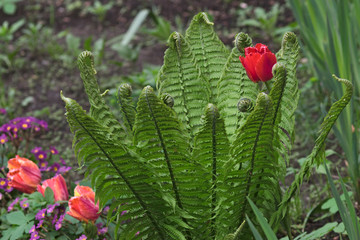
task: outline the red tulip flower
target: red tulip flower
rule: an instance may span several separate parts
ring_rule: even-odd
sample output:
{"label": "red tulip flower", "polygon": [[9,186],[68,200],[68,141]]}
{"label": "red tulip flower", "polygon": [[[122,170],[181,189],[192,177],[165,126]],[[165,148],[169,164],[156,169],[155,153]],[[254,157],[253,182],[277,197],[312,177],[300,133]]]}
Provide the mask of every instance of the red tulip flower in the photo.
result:
{"label": "red tulip flower", "polygon": [[272,70],[273,65],[277,62],[275,54],[270,51],[267,46],[259,43],[254,47],[249,47],[245,48],[245,57],[240,56],[239,58],[246,71],[248,76],[250,80],[256,83],[260,81],[265,82],[269,80],[273,77]]}
{"label": "red tulip flower", "polygon": [[8,185],[24,193],[32,193],[36,190],[36,186],[40,183],[41,179],[41,173],[37,165],[29,159],[23,158],[17,155],[16,157],[9,160],[8,165],[9,171],[6,178],[10,179]]}
{"label": "red tulip flower", "polygon": [[54,194],[54,197],[55,201],[64,201],[68,200],[69,196],[67,186],[65,181],[61,174],[56,176],[50,179],[43,181],[42,186],[40,185],[37,186],[37,190],[44,196],[45,191],[47,187],[50,187],[52,190]]}
{"label": "red tulip flower", "polygon": [[83,186],[79,186],[79,185],[75,188],[74,192],[75,196],[70,199],[69,202],[69,210],[67,214],[81,221],[85,221],[87,223],[89,220],[94,222],[100,215],[99,210],[99,203],[95,204],[95,194],[91,188],[89,187]]}

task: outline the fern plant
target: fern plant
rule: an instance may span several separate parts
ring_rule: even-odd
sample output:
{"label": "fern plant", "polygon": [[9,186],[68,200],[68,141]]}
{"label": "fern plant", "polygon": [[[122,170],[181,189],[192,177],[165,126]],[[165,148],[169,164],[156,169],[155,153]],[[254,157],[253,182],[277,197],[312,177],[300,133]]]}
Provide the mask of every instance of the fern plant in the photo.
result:
{"label": "fern plant", "polygon": [[[157,94],[149,85],[143,89],[136,105],[133,100],[131,86],[125,83],[119,86],[118,97],[122,118],[119,122],[110,111],[104,100],[105,93],[101,94],[96,79],[92,53],[85,51],[79,55],[78,64],[91,107],[88,114],[73,100],[62,96],[66,106],[68,122],[74,135],[74,148],[80,165],[85,165],[101,207],[110,199],[113,201],[108,215],[109,221],[116,221],[118,228],[124,220],[129,220],[116,235],[120,239],[251,239],[251,232],[245,221],[247,217],[256,223],[247,199],[251,199],[269,221],[275,232],[280,227],[288,229],[287,212],[289,202],[314,164],[322,161],[325,140],[339,114],[349,101],[352,94],[352,86],[349,81],[336,78],[347,86],[346,94],[333,105],[324,121],[313,151],[289,188],[283,193],[279,184],[284,177],[286,166],[294,138],[294,114],[299,97],[298,84],[295,74],[299,48],[296,36],[292,33],[286,33],[277,56],[278,62],[273,68],[274,77],[270,93],[260,89],[258,85],[250,81],[238,58],[244,54],[244,48],[252,45],[252,39],[246,34],[240,33],[236,36],[234,48],[229,52],[214,31],[213,26],[205,13],[199,13],[193,19],[184,37],[175,31],[169,38],[163,65],[156,80],[158,89]],[[112,213],[121,203],[125,204]],[[128,214],[120,215],[125,209]]]}

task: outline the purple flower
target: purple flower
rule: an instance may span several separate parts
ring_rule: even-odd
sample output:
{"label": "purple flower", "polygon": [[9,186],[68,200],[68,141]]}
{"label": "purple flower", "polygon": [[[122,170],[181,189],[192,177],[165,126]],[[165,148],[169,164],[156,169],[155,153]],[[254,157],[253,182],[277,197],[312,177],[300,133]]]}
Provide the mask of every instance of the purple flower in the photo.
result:
{"label": "purple flower", "polygon": [[16,124],[20,122],[20,121],[24,118],[19,117],[15,118],[9,121],[11,124]]}
{"label": "purple flower", "polygon": [[37,231],[34,231],[31,235],[31,236],[30,240],[36,240],[40,238],[40,237]]}
{"label": "purple flower", "polygon": [[31,235],[34,231],[35,233],[36,228],[34,224],[29,231],[29,232]]}
{"label": "purple flower", "polygon": [[36,118],[29,116],[31,117],[27,117],[23,118],[24,122],[28,123],[32,123],[32,122],[36,121]]}
{"label": "purple flower", "polygon": [[111,207],[108,206],[104,207],[102,211],[103,211],[104,214],[107,214],[110,208]]}
{"label": "purple flower", "polygon": [[50,147],[49,150],[51,153],[51,154],[56,155],[59,153],[57,149],[54,147]]}
{"label": "purple flower", "polygon": [[6,189],[6,188],[8,185],[8,180],[5,178],[0,178],[0,189]]}
{"label": "purple flower", "polygon": [[4,134],[0,135],[0,144],[5,144],[8,140],[7,136],[5,135],[7,134]]}
{"label": "purple flower", "polygon": [[55,224],[55,229],[58,230],[62,227],[62,223],[65,217],[65,213],[61,215],[60,216],[58,220]]}
{"label": "purple flower", "polygon": [[54,163],[50,168],[50,170],[56,173],[58,172],[60,168],[60,164],[58,163]]}
{"label": "purple flower", "polygon": [[61,157],[60,158],[60,162],[63,164],[61,165],[66,165],[66,161]]}
{"label": "purple flower", "polygon": [[39,211],[38,212],[35,217],[35,219],[39,221],[44,218],[45,218],[46,212],[47,209],[45,208],[46,209],[42,209]]}
{"label": "purple flower", "polygon": [[55,224],[57,220],[58,215],[58,211],[56,211],[52,221],[52,225],[56,225]]}
{"label": "purple flower", "polygon": [[31,150],[31,153],[35,154],[42,150],[42,148],[40,147],[35,147],[35,148]]}
{"label": "purple flower", "polygon": [[140,231],[139,231],[134,235],[137,236],[140,234]]}
{"label": "purple flower", "polygon": [[47,155],[45,151],[39,150],[36,154],[35,152],[35,156],[37,160],[42,161],[40,160],[45,160],[47,157]]}
{"label": "purple flower", "polygon": [[26,201],[29,199],[25,198],[20,202],[20,207],[23,209],[25,209],[29,207],[29,203]]}
{"label": "purple flower", "polygon": [[55,223],[55,229],[58,230],[62,227],[62,222],[58,221]]}
{"label": "purple flower", "polygon": [[47,211],[48,214],[52,213],[54,211],[55,207],[60,206],[60,204],[58,203],[54,203],[56,204],[50,205],[48,206]]}
{"label": "purple flower", "polygon": [[11,202],[7,210],[8,210],[8,212],[12,211],[13,210],[15,205],[19,202],[19,198],[18,197],[12,202]]}
{"label": "purple flower", "polygon": [[36,226],[36,228],[41,228],[43,224],[44,220],[40,220]]}
{"label": "purple flower", "polygon": [[78,238],[75,240],[86,240],[87,239],[86,235],[82,234],[84,235],[82,235]]}
{"label": "purple flower", "polygon": [[7,112],[5,108],[0,108],[0,114],[1,114],[5,115]]}
{"label": "purple flower", "polygon": [[41,130],[39,126],[34,126],[34,128],[35,132],[39,132]]}
{"label": "purple flower", "polygon": [[39,123],[38,124],[46,130],[47,130],[48,126],[48,123],[46,121],[42,120],[41,120],[37,122]]}
{"label": "purple flower", "polygon": [[59,174],[65,173],[72,169],[72,167],[68,166],[63,166],[59,167],[59,168],[57,172]]}
{"label": "purple flower", "polygon": [[97,234],[100,235],[107,233],[108,229],[108,227],[103,227],[105,228],[98,229],[98,230]]}
{"label": "purple flower", "polygon": [[39,164],[38,164],[40,168],[39,167],[40,171],[46,171],[47,170],[48,162],[46,161],[39,161]]}
{"label": "purple flower", "polygon": [[31,124],[24,121],[23,121],[19,123],[18,126],[23,129],[25,130],[30,128],[31,126]]}
{"label": "purple flower", "polygon": [[6,186],[5,192],[9,192],[8,193],[12,192],[13,188],[12,186],[8,185],[7,184],[7,188]]}
{"label": "purple flower", "polygon": [[2,127],[2,131],[5,132],[10,133],[15,125],[11,124],[4,124]]}

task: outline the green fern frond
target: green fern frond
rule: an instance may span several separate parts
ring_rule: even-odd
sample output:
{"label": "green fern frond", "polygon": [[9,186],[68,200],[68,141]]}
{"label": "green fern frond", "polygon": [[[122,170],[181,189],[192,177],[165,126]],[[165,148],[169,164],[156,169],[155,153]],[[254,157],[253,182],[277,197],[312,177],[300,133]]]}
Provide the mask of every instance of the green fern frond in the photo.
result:
{"label": "green fern frond", "polygon": [[296,69],[297,63],[299,59],[299,46],[295,33],[289,32],[284,35],[282,43],[282,47],[277,55],[277,62],[284,65],[286,69],[286,85],[282,94],[281,101],[280,112],[281,110],[281,119],[277,125],[281,130],[278,131],[280,140],[284,146],[281,150],[282,157],[283,156],[287,162],[289,157],[289,152],[291,151],[294,138],[295,115],[295,111],[297,107],[298,103],[299,95],[298,82],[296,76]]}
{"label": "green fern frond", "polygon": [[286,69],[284,65],[280,63],[276,63],[273,67],[274,84],[273,85],[269,95],[273,101],[274,109],[274,116],[273,120],[274,128],[274,138],[273,142],[274,146],[281,157],[282,158],[278,158],[279,162],[279,166],[280,166],[283,173],[282,176],[285,176],[286,170],[286,161],[290,153],[288,147],[285,143],[288,143],[290,138],[279,125],[282,119],[282,113],[287,109],[282,105],[287,104],[282,101],[285,90],[286,84]]}
{"label": "green fern frond", "polygon": [[[189,213],[194,214],[202,209],[202,204],[198,197],[198,190],[202,183],[194,180],[194,176],[202,175],[202,169],[195,169],[195,164],[190,161],[190,148],[189,139],[182,128],[180,123],[176,116],[175,112],[156,96],[152,88],[149,86],[144,88],[139,98],[137,106],[137,112],[134,129],[134,142],[138,152],[154,170],[158,177],[157,182],[161,184],[161,191],[167,194],[171,194],[176,201],[177,206]],[[183,219],[186,224],[187,220]]]}
{"label": "green fern frond", "polygon": [[242,98],[246,98],[254,102],[256,101],[257,94],[259,94],[258,85],[248,79],[246,72],[239,59],[239,56],[244,54],[239,51],[240,48],[244,53],[244,48],[251,46],[251,38],[247,34],[239,33],[235,39],[235,46],[229,56],[222,72],[218,85],[217,101],[218,103],[219,109],[225,121],[226,129],[228,136],[232,136],[239,124],[238,120],[245,117],[244,114],[239,112],[237,107],[238,101]]}
{"label": "green fern frond", "polygon": [[90,116],[91,116],[98,121],[103,125],[109,128],[111,133],[119,140],[124,139],[125,135],[124,129],[114,116],[107,105],[101,93],[95,76],[96,72],[94,65],[94,61],[92,53],[89,51],[83,51],[79,56],[77,62],[80,73],[81,78],[83,81],[85,90],[88,96],[89,101],[91,106],[90,109]]}
{"label": "green fern frond", "polygon": [[315,142],[315,145],[311,153],[307,158],[300,171],[296,174],[295,179],[285,194],[278,210],[271,218],[271,223],[274,227],[281,220],[286,213],[287,207],[291,199],[295,193],[300,187],[304,179],[309,176],[312,166],[321,164],[324,158],[325,141],[332,127],[342,111],[346,106],[349,102],[352,96],[353,91],[353,87],[351,82],[345,79],[341,79],[333,75],[334,78],[346,86],[345,94],[337,101],[332,105],[321,126],[320,132],[318,137]]}
{"label": "green fern frond", "polygon": [[102,125],[86,114],[84,110],[73,100],[62,96],[62,98],[66,104],[67,113],[66,114],[71,130],[74,134],[74,147],[76,155],[80,162],[83,160],[91,172],[91,179],[96,191],[96,197],[100,199],[101,206],[108,200],[114,198],[121,201],[126,204],[121,208],[129,212],[124,216],[118,216],[120,222],[126,220],[131,219],[132,225],[138,226],[137,231],[142,231],[142,236],[146,235],[151,239],[167,239],[166,234],[158,223],[165,221],[167,216],[171,211],[163,200],[161,194],[149,184],[151,182],[147,174],[150,171],[136,156],[130,152],[114,138],[109,129]]}
{"label": "green fern frond", "polygon": [[229,51],[218,37],[213,28],[213,23],[209,21],[206,13],[202,12],[194,16],[189,27],[186,32],[186,38],[192,48],[193,53],[194,53],[197,66],[199,66],[201,71],[201,75],[208,81],[211,88],[211,93],[210,102],[216,103],[217,89],[217,85],[221,75],[221,72],[229,54]]}
{"label": "green fern frond", "polygon": [[157,83],[160,95],[166,93],[174,98],[174,104],[173,108],[188,131],[193,135],[198,129],[203,111],[209,101],[210,87],[208,84],[200,74],[200,70],[196,66],[194,60],[194,56],[188,43],[182,35],[176,32],[170,35],[168,42],[169,48],[166,50],[164,58],[164,64],[159,73]]}
{"label": "green fern frond", "polygon": [[[203,117],[203,124],[199,132],[195,137],[194,141],[193,160],[197,163],[201,164],[204,170],[204,176],[199,176],[199,180],[201,183],[202,190],[199,189],[199,197],[202,193],[206,193],[202,201],[205,206],[206,211],[202,215],[201,217],[197,219],[198,224],[197,239],[203,238],[204,239],[214,239],[216,235],[216,209],[220,197],[217,193],[218,180],[217,176],[224,174],[224,168],[225,162],[227,162],[229,158],[229,142],[226,133],[223,119],[220,116],[218,109],[212,104],[208,104],[205,110],[205,113]],[[204,225],[204,222],[209,221],[209,225]]]}
{"label": "green fern frond", "polygon": [[130,85],[126,83],[120,85],[117,96],[118,102],[122,116],[124,125],[127,129],[127,134],[132,134],[132,130],[134,125],[136,112],[134,104],[133,99],[131,96],[132,92],[132,89]]}
{"label": "green fern frond", "polygon": [[277,161],[274,156],[273,141],[274,128],[273,124],[274,112],[272,101],[269,96],[261,92],[258,96],[256,105],[254,109],[248,117],[244,125],[236,131],[236,138],[231,147],[232,162],[229,164],[227,173],[224,182],[224,194],[227,193],[227,198],[222,204],[225,208],[220,208],[222,213],[220,221],[230,228],[227,232],[234,232],[245,219],[245,214],[252,215],[250,214],[251,209],[247,203],[246,197],[248,197],[261,206],[264,213],[270,215],[276,210],[276,205],[280,197],[278,181],[278,176]]}

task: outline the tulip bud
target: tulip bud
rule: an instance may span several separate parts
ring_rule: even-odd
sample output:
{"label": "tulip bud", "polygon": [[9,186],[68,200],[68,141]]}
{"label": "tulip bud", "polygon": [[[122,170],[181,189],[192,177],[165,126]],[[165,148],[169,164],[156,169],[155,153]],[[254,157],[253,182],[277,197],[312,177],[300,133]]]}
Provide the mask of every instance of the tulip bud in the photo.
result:
{"label": "tulip bud", "polygon": [[75,196],[70,199],[68,203],[69,205],[69,211],[66,213],[73,217],[81,221],[85,221],[87,223],[90,219],[90,221],[94,221],[100,216],[99,209],[99,203],[95,204],[95,194],[91,188],[90,187],[82,186],[77,186],[74,191]]}
{"label": "tulip bud", "polygon": [[44,197],[46,187],[50,187],[54,193],[54,200],[57,201],[64,201],[68,200],[69,196],[67,186],[65,181],[61,174],[56,176],[50,179],[43,181],[42,186],[38,185],[37,188],[37,189]]}
{"label": "tulip bud", "polygon": [[27,193],[32,193],[36,190],[36,186],[40,183],[41,179],[41,173],[38,167],[35,163],[30,160],[21,157],[17,155],[16,157],[9,160],[8,165],[9,171],[6,177],[10,179],[8,185],[22,192]]}
{"label": "tulip bud", "polygon": [[241,56],[239,58],[246,71],[247,74],[250,80],[256,83],[260,81],[265,82],[273,78],[272,69],[273,65],[277,62],[276,56],[269,50],[267,46],[259,43],[254,47],[249,47],[245,48],[245,57]]}

